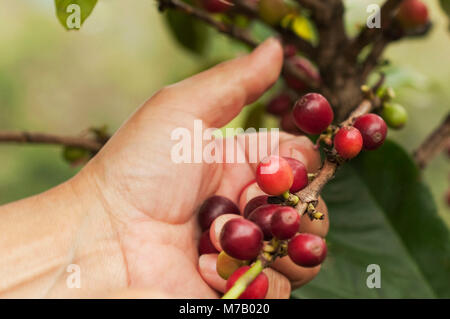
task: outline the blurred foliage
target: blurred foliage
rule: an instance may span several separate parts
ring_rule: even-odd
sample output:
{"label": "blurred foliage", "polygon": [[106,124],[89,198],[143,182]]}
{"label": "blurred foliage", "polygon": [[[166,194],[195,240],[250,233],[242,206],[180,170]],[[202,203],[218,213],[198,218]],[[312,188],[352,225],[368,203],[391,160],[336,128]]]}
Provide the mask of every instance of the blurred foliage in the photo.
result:
{"label": "blurred foliage", "polygon": [[195,53],[200,54],[204,53],[207,47],[208,41],[208,30],[203,23],[192,17],[187,15],[184,13],[172,10],[167,10],[164,14],[166,18],[168,26],[175,38],[181,46]]}

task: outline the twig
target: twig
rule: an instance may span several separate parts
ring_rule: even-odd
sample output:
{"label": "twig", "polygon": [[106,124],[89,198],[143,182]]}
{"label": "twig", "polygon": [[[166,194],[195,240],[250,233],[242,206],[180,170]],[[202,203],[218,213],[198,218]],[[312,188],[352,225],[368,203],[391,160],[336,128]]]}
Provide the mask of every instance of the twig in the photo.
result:
{"label": "twig", "polygon": [[446,117],[444,121],[433,131],[413,153],[414,159],[417,164],[419,168],[424,169],[430,161],[446,147],[450,144],[450,112]]}
{"label": "twig", "polygon": [[20,132],[0,131],[0,142],[16,143],[25,144],[48,144],[68,146],[82,148],[90,151],[95,152],[99,151],[103,145],[103,144],[93,139],[78,137],[62,136],[50,134],[31,132]]}

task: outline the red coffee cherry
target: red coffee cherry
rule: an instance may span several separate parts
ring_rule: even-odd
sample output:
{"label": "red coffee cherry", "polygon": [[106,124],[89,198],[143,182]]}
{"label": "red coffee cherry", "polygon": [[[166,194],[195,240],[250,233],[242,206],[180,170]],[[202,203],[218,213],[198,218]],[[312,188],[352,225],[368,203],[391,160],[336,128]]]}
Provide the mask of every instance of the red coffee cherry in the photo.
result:
{"label": "red coffee cherry", "polygon": [[237,219],[232,219],[225,223],[220,235],[220,244],[223,250],[231,257],[242,260],[251,260],[257,257],[262,246],[263,234],[261,230],[257,225],[250,221],[242,218],[235,218]]}
{"label": "red coffee cherry", "polygon": [[387,126],[384,120],[379,116],[375,114],[371,113],[372,114],[366,114],[360,117],[355,121],[354,126],[356,128],[360,131],[363,139],[363,145],[364,149],[368,150],[372,150],[376,149],[381,146],[384,142],[387,134]]}
{"label": "red coffee cherry", "polygon": [[246,205],[244,211],[244,217],[246,218],[257,208],[263,205],[264,205],[268,204],[268,200],[269,196],[265,195],[260,195],[262,196],[258,196],[250,200]]}
{"label": "red coffee cherry", "polygon": [[258,207],[254,211],[250,213],[248,219],[258,225],[263,232],[264,236],[264,240],[270,240],[273,236],[271,230],[271,220],[274,213],[280,206],[275,204],[269,204]]}
{"label": "red coffee cherry", "polygon": [[310,93],[305,95],[300,99],[296,103],[293,110],[293,116],[295,123],[299,129],[309,134],[320,134],[332,123],[334,116],[333,110],[332,109],[326,98],[319,94],[315,93]]}
{"label": "red coffee cherry", "polygon": [[288,246],[288,254],[293,262],[300,266],[307,267],[314,267],[322,263],[326,257],[327,251],[327,247],[325,241],[320,237],[312,234],[302,233],[297,235],[289,241]]}
{"label": "red coffee cherry", "polygon": [[289,111],[293,102],[291,98],[288,93],[281,93],[273,98],[268,104],[266,109],[268,113],[275,115],[281,115]]}
{"label": "red coffee cherry", "polygon": [[397,15],[397,17],[400,22],[405,29],[415,28],[426,25],[428,23],[429,19],[427,6],[420,0],[404,0],[400,5]]}
{"label": "red coffee cherry", "polygon": [[[239,299],[261,299],[265,298],[268,290],[269,282],[267,277],[264,273],[260,273],[247,287],[244,292],[240,295]],[[236,281],[251,267],[249,266],[243,266],[238,269],[231,275],[227,281],[226,286],[227,291],[231,289]]]}
{"label": "red coffee cherry", "polygon": [[295,123],[292,115],[291,112],[289,112],[282,115],[280,120],[280,124],[279,124],[281,129],[286,132],[295,135],[299,135],[303,133],[298,129],[298,128]]}
{"label": "red coffee cherry", "polygon": [[217,249],[215,248],[210,239],[210,233],[209,229],[205,231],[204,231],[201,237],[200,237],[198,249],[199,255],[215,253],[218,253]]}
{"label": "red coffee cherry", "polygon": [[280,207],[273,213],[270,226],[272,234],[277,238],[283,240],[292,238],[299,230],[300,224],[300,217],[298,213],[294,208],[288,206]]}
{"label": "red coffee cherry", "polygon": [[308,179],[308,175],[306,167],[303,163],[293,158],[287,157],[283,157],[288,163],[292,169],[293,175],[294,176],[293,183],[289,191],[292,193],[298,192],[299,191],[307,186],[309,181]]}
{"label": "red coffee cherry", "polygon": [[291,44],[286,44],[284,47],[284,52],[285,58],[290,58],[294,57],[297,53],[297,49],[295,45]]}
{"label": "red coffee cherry", "polygon": [[293,181],[293,173],[291,168],[286,160],[279,156],[271,155],[260,162],[257,167],[256,172],[256,181],[261,189],[266,193],[270,195],[277,196],[282,194],[289,190],[292,185]]}
{"label": "red coffee cherry", "polygon": [[216,195],[209,198],[205,200],[199,209],[199,222],[202,230],[206,230],[210,227],[212,222],[219,216],[225,214],[240,214],[239,208],[229,199],[221,196]]}
{"label": "red coffee cherry", "polygon": [[205,10],[211,13],[221,13],[226,11],[232,7],[232,0],[201,0],[202,5]]}
{"label": "red coffee cherry", "polygon": [[334,138],[334,146],[337,152],[341,157],[345,159],[349,159],[353,158],[358,155],[362,148],[363,144],[363,140],[362,136],[360,132],[357,128],[353,127],[342,127],[337,133]]}

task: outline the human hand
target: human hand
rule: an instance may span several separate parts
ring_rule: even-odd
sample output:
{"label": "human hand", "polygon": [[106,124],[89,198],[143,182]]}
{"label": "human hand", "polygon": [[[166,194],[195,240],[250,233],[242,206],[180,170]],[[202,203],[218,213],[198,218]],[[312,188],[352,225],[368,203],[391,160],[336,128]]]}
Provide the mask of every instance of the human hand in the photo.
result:
{"label": "human hand", "polygon": [[[209,127],[221,127],[234,118],[246,104],[253,102],[275,82],[279,75],[282,63],[282,49],[276,40],[270,39],[251,54],[217,66],[212,69],[159,91],[142,106],[113,137],[97,156],[87,165],[80,175],[91,180],[103,202],[105,210],[121,244],[128,285],[135,288],[156,288],[161,291],[183,297],[217,297],[212,287],[223,292],[224,282],[214,274],[216,255],[202,255],[198,263],[197,245],[200,232],[195,212],[204,199],[214,194],[219,194],[238,202],[240,192],[254,177],[254,164],[210,163],[175,164],[171,159],[171,149],[174,143],[170,138],[172,130],[183,126],[193,132],[194,120],[199,119]],[[288,279],[298,286],[308,281],[317,274],[319,267],[309,269],[297,266],[285,259],[276,263],[273,270],[266,271],[271,279],[269,297],[289,297],[290,288]],[[320,167],[320,158],[307,138],[280,134],[280,154],[300,158],[311,171]]]}
{"label": "human hand", "polygon": [[[254,179],[255,163],[175,163],[170,156],[174,143],[170,134],[177,128],[186,128],[193,134],[194,120],[201,120],[204,127],[222,127],[238,115],[243,107],[259,98],[278,78],[282,66],[283,52],[278,40],[270,39],[256,49],[253,53],[219,65],[207,71],[159,91],[139,108],[102,149],[74,178],[38,200],[49,211],[57,210],[55,203],[78,213],[72,214],[66,213],[71,222],[55,214],[49,220],[56,219],[55,228],[65,223],[61,233],[63,251],[70,250],[69,263],[79,264],[83,275],[82,294],[128,290],[152,290],[152,296],[166,296],[188,298],[210,298],[219,296],[217,291],[224,292],[224,281],[215,274],[216,254],[204,255],[199,258],[197,248],[200,235],[196,210],[207,197],[217,193],[238,203],[241,190]],[[286,257],[275,262],[272,269],[264,270],[270,279],[268,298],[289,298],[291,284],[298,286],[310,281],[321,267],[303,268],[295,265]],[[271,141],[272,150],[278,149],[281,155],[294,157],[302,161],[311,172],[320,167],[320,157],[308,138],[281,134],[279,140]],[[64,284],[56,280],[48,290],[47,296],[61,296],[64,292]],[[305,222],[306,231],[324,235],[328,229],[327,222],[318,228],[316,224]],[[248,134],[235,137],[240,151],[247,155],[250,150],[245,147]],[[69,193],[75,195],[66,200]]]}

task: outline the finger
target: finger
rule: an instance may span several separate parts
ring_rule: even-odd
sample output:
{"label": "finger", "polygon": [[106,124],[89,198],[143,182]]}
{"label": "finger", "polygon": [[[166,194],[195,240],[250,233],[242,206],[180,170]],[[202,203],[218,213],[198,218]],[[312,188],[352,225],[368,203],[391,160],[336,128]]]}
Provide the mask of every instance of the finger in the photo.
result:
{"label": "finger", "polygon": [[271,267],[279,272],[289,279],[293,288],[299,287],[309,282],[319,273],[320,269],[320,265],[315,267],[303,267],[299,266],[292,262],[292,260],[287,256],[275,260]]}
{"label": "finger", "polygon": [[242,216],[234,214],[225,214],[216,218],[213,222],[210,227],[210,239],[213,245],[219,252],[223,250],[220,244],[220,234],[225,223],[230,220],[236,218],[242,218]]}
{"label": "finger", "polygon": [[296,159],[301,162],[306,166],[308,173],[315,173],[320,169],[321,165],[321,159],[319,151],[315,147],[311,140],[305,136],[294,136],[290,135],[290,138],[286,139],[280,144],[279,151],[280,156],[290,157]]}
{"label": "finger", "polygon": [[299,231],[305,233],[309,233],[314,234],[320,236],[324,238],[327,234],[329,229],[329,216],[327,207],[322,197],[319,197],[318,204],[316,208],[318,212],[325,214],[323,220],[313,220],[305,213],[301,218],[300,226]]}
{"label": "finger", "polygon": [[263,195],[268,195],[262,191],[256,182],[253,182],[253,183],[249,185],[243,190],[239,200],[239,205],[240,211],[243,216],[245,208],[245,207],[250,200],[256,197]]}
{"label": "finger", "polygon": [[[271,266],[289,279],[294,287],[298,287],[312,280],[318,273],[320,269],[320,266],[312,268],[306,268],[297,265],[287,256],[275,261]],[[324,220],[311,220],[307,214],[304,214],[301,218],[300,227],[299,231],[305,233],[311,233],[323,237],[327,235],[329,228],[329,224],[328,211],[325,203],[321,197],[319,197],[319,202],[316,209],[324,214]]]}
{"label": "finger", "polygon": [[218,254],[204,254],[199,257],[199,271],[201,276],[206,283],[212,288],[220,292],[225,292],[226,288],[226,280],[219,276],[216,269]]}
{"label": "finger", "polygon": [[291,285],[288,279],[280,273],[275,270],[270,268],[266,268],[263,272],[267,275],[269,282],[269,287],[265,299],[289,299],[291,291]]}
{"label": "finger", "polygon": [[206,71],[171,86],[157,94],[149,101],[153,105],[158,105],[164,108],[170,107],[171,110],[179,110],[185,113],[189,113],[195,117],[201,119],[210,127],[220,127],[226,124],[239,114],[243,106],[253,102],[275,83],[279,76],[283,60],[283,54],[281,46],[278,40],[270,38],[258,47],[252,53],[218,65]]}

